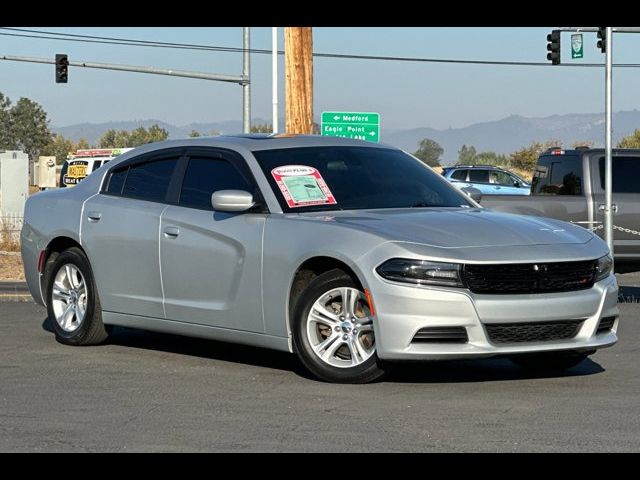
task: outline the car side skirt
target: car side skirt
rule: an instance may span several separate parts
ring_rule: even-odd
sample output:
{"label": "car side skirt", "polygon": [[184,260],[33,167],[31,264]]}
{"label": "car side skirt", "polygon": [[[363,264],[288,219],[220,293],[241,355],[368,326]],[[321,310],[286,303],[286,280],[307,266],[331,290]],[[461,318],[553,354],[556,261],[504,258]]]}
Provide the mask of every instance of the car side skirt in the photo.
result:
{"label": "car side skirt", "polygon": [[289,338],[272,336],[260,333],[250,332],[170,320],[102,311],[103,322],[108,325],[113,325],[186,336],[202,338],[236,343],[272,349],[280,351],[291,352]]}

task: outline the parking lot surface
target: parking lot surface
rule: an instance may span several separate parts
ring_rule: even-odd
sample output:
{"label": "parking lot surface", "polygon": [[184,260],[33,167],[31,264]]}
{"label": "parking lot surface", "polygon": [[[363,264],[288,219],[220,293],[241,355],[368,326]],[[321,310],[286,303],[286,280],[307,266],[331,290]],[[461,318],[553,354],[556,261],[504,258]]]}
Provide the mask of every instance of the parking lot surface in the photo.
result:
{"label": "parking lot surface", "polygon": [[367,385],[331,385],[311,379],[293,355],[218,342],[118,328],[110,344],[96,347],[69,347],[57,343],[47,324],[45,309],[32,303],[0,303],[0,451],[313,451],[317,452],[390,451],[590,451],[640,451],[640,348],[640,304],[622,303],[621,341],[612,348],[602,350],[564,375],[530,376],[505,359],[401,365],[383,382]]}

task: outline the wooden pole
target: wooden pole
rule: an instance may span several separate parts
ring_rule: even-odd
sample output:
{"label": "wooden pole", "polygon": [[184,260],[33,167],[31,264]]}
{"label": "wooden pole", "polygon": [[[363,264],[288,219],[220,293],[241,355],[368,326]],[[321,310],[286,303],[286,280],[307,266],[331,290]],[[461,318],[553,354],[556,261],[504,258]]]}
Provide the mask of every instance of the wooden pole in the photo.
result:
{"label": "wooden pole", "polygon": [[286,132],[292,134],[313,134],[313,90],[312,27],[286,27],[284,31],[285,43],[285,91],[286,113]]}

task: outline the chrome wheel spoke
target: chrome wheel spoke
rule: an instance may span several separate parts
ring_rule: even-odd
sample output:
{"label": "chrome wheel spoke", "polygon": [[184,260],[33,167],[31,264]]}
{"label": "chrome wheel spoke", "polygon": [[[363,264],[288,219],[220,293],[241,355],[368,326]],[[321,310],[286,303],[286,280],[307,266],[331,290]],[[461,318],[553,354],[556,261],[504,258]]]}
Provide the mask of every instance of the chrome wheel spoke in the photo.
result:
{"label": "chrome wheel spoke", "polygon": [[60,300],[66,302],[64,303],[68,303],[70,299],[70,294],[68,290],[58,287],[60,286],[54,285],[54,287],[52,291],[52,295],[54,300]]}
{"label": "chrome wheel spoke", "polygon": [[343,315],[348,318],[355,317],[356,306],[359,296],[359,292],[353,289],[349,288],[343,288],[341,292],[342,296],[343,306]]}
{"label": "chrome wheel spoke", "polygon": [[313,308],[309,315],[310,321],[324,325],[325,325],[331,328],[338,324],[337,316],[336,318],[330,317],[322,312],[314,309]]}
{"label": "chrome wheel spoke", "polygon": [[335,313],[330,310],[320,303],[320,300],[317,300],[313,306],[310,313],[314,320],[327,325],[332,326],[339,322],[339,316]]}
{"label": "chrome wheel spoke", "polygon": [[361,333],[364,333],[373,332],[373,325],[363,325],[358,327],[358,331]]}
{"label": "chrome wheel spoke", "polygon": [[74,277],[75,269],[71,266],[73,265],[67,264],[69,265],[65,265],[65,269],[66,279],[70,289],[74,289],[78,288],[76,286]]}

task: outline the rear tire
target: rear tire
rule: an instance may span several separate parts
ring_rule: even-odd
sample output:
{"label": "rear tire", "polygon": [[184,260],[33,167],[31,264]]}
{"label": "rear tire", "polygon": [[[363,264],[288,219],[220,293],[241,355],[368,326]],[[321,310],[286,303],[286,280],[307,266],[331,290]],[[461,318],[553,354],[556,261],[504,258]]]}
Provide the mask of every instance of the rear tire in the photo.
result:
{"label": "rear tire", "polygon": [[45,273],[46,283],[46,294],[48,315],[57,340],[61,343],[68,345],[94,345],[107,341],[108,333],[102,321],[101,308],[91,268],[88,259],[81,249],[74,247],[60,253],[48,267]]}
{"label": "rear tire", "polygon": [[510,357],[511,361],[524,369],[535,372],[558,371],[564,371],[573,367],[584,361],[587,357],[595,352],[595,350],[586,352],[555,352],[519,355]]}
{"label": "rear tire", "polygon": [[369,383],[382,377],[386,373],[376,354],[373,322],[366,299],[361,287],[347,274],[341,270],[335,269],[320,275],[313,279],[300,295],[293,313],[293,340],[296,351],[304,366],[313,374],[324,381],[338,383]]}

